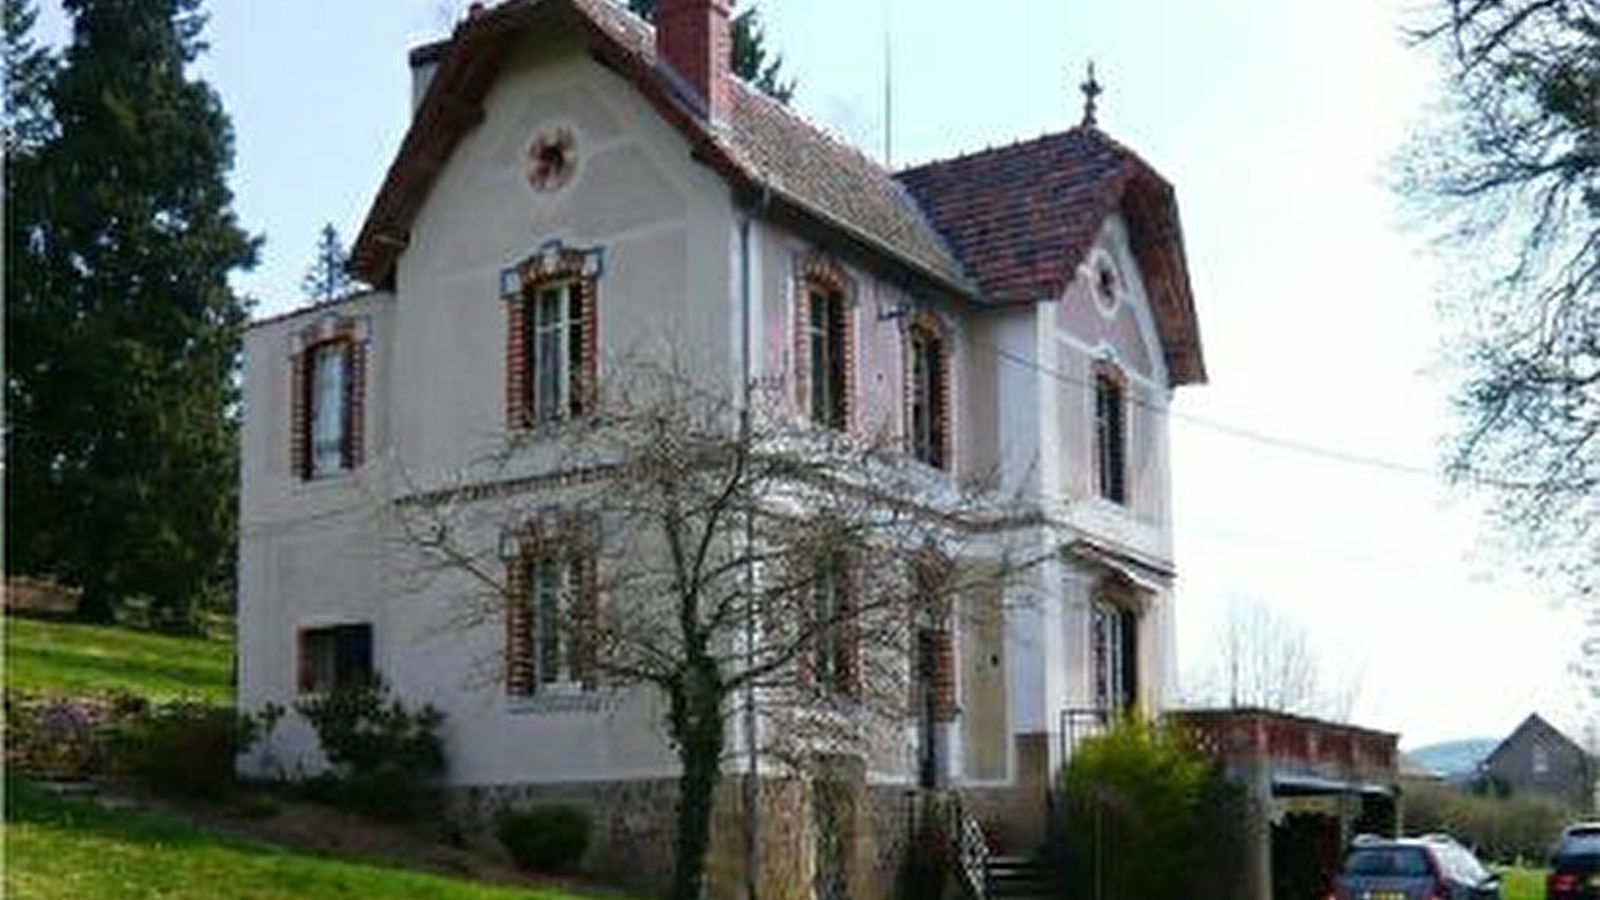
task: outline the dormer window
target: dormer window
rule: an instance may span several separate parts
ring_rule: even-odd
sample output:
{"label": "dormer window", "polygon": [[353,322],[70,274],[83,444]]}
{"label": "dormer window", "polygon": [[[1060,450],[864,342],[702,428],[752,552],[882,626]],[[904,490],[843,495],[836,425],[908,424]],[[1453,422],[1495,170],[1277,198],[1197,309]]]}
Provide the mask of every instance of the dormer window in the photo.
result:
{"label": "dormer window", "polygon": [[1116,374],[1108,370],[1096,374],[1094,381],[1094,407],[1095,461],[1099,496],[1116,504],[1126,504],[1128,500],[1126,464],[1126,405],[1123,380]]}

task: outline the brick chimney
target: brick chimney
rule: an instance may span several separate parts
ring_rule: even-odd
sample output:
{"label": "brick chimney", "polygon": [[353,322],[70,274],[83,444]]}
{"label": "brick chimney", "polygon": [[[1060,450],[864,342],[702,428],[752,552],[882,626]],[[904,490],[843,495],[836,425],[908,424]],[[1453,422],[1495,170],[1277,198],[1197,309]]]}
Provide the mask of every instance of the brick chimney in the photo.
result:
{"label": "brick chimney", "polygon": [[730,0],[659,0],[654,14],[657,57],[679,80],[706,119],[718,124],[727,122],[731,106],[731,87],[728,69],[731,49],[730,22]]}

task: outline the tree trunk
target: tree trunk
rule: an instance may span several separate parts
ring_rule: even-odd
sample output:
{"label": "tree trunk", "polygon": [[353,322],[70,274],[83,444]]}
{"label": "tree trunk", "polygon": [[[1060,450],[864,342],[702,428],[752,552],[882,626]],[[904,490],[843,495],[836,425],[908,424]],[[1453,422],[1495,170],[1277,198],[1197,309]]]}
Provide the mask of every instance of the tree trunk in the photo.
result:
{"label": "tree trunk", "polygon": [[722,709],[726,693],[714,661],[702,658],[689,664],[684,678],[672,696],[671,726],[682,768],[679,784],[678,823],[672,900],[702,900],[711,828],[711,817],[725,739]]}

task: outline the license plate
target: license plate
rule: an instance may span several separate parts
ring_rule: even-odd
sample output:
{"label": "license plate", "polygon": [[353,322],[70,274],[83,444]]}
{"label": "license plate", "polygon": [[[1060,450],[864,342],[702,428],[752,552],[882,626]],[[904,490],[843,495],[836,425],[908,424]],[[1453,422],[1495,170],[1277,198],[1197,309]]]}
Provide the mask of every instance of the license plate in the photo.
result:
{"label": "license plate", "polygon": [[1406,892],[1399,890],[1375,890],[1366,893],[1366,900],[1406,900]]}

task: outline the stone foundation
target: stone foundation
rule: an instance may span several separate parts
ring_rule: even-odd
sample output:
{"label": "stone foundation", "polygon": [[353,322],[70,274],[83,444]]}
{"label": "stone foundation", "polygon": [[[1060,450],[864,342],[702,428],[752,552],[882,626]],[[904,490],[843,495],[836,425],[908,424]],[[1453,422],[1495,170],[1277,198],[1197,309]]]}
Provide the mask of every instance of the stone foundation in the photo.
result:
{"label": "stone foundation", "polygon": [[[858,900],[891,900],[896,894],[909,843],[912,795],[904,786],[866,786],[860,761],[837,758],[819,764],[815,777],[763,778],[760,785],[760,826],[757,889],[762,900],[810,900],[831,895]],[[586,812],[592,824],[590,846],[581,864],[581,871],[640,895],[660,895],[670,885],[676,829],[677,782],[674,778],[603,782],[464,787],[452,790],[449,809],[473,843],[500,852],[493,835],[494,818],[499,809],[570,805]],[[742,776],[724,777],[714,802],[711,849],[707,861],[708,896],[713,900],[742,900],[746,895],[745,791]]]}

